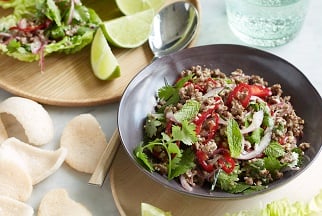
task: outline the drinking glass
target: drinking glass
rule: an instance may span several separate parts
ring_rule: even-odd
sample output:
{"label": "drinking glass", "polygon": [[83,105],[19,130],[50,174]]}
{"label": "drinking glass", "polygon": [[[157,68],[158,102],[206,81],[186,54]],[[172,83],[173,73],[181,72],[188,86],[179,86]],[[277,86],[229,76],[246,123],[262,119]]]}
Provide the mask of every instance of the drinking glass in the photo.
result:
{"label": "drinking glass", "polygon": [[309,0],[226,0],[226,9],[229,26],[236,36],[245,42],[251,45],[266,47],[273,47],[282,45],[290,41],[297,35],[301,28],[308,8]]}

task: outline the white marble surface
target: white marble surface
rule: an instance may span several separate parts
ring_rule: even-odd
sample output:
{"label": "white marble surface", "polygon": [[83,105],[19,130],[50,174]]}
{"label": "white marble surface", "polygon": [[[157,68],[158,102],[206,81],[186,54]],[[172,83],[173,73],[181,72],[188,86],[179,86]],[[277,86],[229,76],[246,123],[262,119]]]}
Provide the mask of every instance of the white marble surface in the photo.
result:
{"label": "white marble surface", "polygon": [[[322,17],[320,13],[322,6],[322,1],[318,0],[311,0],[311,2],[304,26],[299,35],[291,42],[283,46],[275,48],[264,49],[285,59],[300,69],[307,77],[320,94],[322,94],[322,71],[321,67],[322,55]],[[108,178],[102,188],[94,186],[88,185],[89,175],[79,173],[64,164],[63,167],[51,177],[35,186],[32,197],[28,203],[34,207],[36,212],[41,198],[50,188],[66,188],[71,197],[75,200],[85,205],[95,216],[106,215],[119,215],[119,214],[113,201]],[[196,45],[219,44],[241,44],[245,45],[234,36],[228,27],[226,19],[224,4],[224,0],[200,0],[201,5],[202,19],[201,26]],[[55,135],[54,140],[45,147],[53,149],[58,147],[61,133],[67,122],[80,113],[91,113],[96,116],[108,138],[111,136],[116,126],[116,119],[118,103],[100,106],[68,108],[64,107],[45,106],[54,120],[55,130]],[[0,101],[12,95],[0,89]],[[322,188],[321,182],[317,187]]]}

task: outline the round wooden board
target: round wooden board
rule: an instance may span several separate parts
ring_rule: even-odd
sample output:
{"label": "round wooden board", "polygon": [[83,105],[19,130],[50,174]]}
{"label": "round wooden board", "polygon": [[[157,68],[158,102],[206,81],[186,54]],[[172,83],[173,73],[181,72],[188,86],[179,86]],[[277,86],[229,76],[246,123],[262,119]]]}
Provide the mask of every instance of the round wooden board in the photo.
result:
{"label": "round wooden board", "polygon": [[[22,62],[4,55],[0,55],[0,88],[1,88],[15,95],[29,98],[44,104],[64,106],[89,106],[119,101],[123,92],[130,81],[137,73],[151,62],[153,55],[147,43],[142,46],[135,49],[128,49],[112,48],[113,52],[116,56],[119,62],[121,69],[121,77],[111,81],[102,81],[98,79],[93,75],[90,63],[90,45],[79,52],[71,55],[59,54],[54,54],[50,55],[45,58],[45,72],[41,73],[38,62],[26,63],[28,62]],[[122,16],[114,1],[108,0],[94,1],[96,0],[84,0],[83,4],[96,10],[103,21]],[[200,12],[200,6],[198,0],[188,0],[187,2],[193,3]],[[9,10],[0,9],[0,15],[7,15]],[[165,0],[165,5],[176,1],[174,0]]]}
{"label": "round wooden board", "polygon": [[222,216],[229,212],[231,213],[243,210],[263,207],[266,203],[285,198],[289,199],[290,202],[301,201],[308,201],[322,189],[322,182],[320,181],[322,174],[319,167],[322,165],[322,158],[320,157],[302,174],[289,183],[270,192],[256,196],[251,198],[234,200],[217,200],[198,198],[178,193],[164,187],[151,179],[145,174],[137,168],[127,155],[122,145],[117,154],[110,171],[110,182],[113,195],[117,207],[121,216],[135,216],[140,215],[140,203],[145,202],[151,204],[164,210],[170,211],[173,216]]}

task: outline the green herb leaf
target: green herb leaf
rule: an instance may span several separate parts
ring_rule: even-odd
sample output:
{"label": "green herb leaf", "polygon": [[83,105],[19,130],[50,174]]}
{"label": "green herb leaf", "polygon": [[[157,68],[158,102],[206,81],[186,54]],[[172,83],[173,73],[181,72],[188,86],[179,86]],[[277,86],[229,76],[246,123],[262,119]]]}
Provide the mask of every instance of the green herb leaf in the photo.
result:
{"label": "green herb leaf", "polygon": [[233,172],[229,174],[228,174],[225,172],[220,172],[218,176],[217,182],[217,186],[219,186],[219,188],[225,191],[233,191],[236,187],[238,183],[237,183],[239,180],[238,176],[239,170],[239,166],[235,166],[235,168]]}
{"label": "green herb leaf", "polygon": [[10,41],[7,46],[7,48],[9,52],[13,52],[17,51],[18,48],[21,47],[21,43],[16,40],[17,39],[14,39],[10,40]]}
{"label": "green herb leaf", "polygon": [[143,142],[141,142],[134,150],[134,154],[136,157],[138,159],[147,167],[149,171],[154,171],[154,169],[152,164],[149,160],[147,155],[144,152]]}
{"label": "green herb leaf", "polygon": [[247,140],[252,144],[258,144],[260,141],[264,131],[262,128],[258,128],[256,129],[252,132],[250,136],[246,137]]}
{"label": "green herb leaf", "polygon": [[61,18],[60,11],[56,4],[54,0],[46,0],[45,12],[46,16],[53,21],[54,21],[57,26],[61,26]]}
{"label": "green herb leaf", "polygon": [[270,143],[264,151],[264,152],[268,157],[272,157],[277,158],[284,155],[285,153],[284,149],[278,142],[274,141]]}
{"label": "green herb leaf", "polygon": [[181,127],[176,125],[172,127],[172,135],[174,140],[181,141],[185,144],[187,145],[191,145],[196,142],[197,142],[197,137],[195,131],[195,125],[185,120],[184,122],[183,120]]}
{"label": "green herb leaf", "polygon": [[170,141],[170,142],[167,143],[167,149],[166,149],[168,156],[168,179],[171,179],[171,176],[173,176],[172,171],[177,168],[182,156],[181,150],[180,149],[176,143]]}
{"label": "green herb leaf", "polygon": [[235,120],[231,118],[231,119],[228,120],[227,131],[227,135],[228,143],[230,151],[231,157],[237,157],[241,154],[242,148],[242,141],[243,137],[241,132],[240,131],[238,124]]}
{"label": "green herb leaf", "polygon": [[145,132],[148,137],[151,138],[157,134],[158,127],[162,125],[162,122],[159,120],[164,120],[163,115],[153,114],[148,114],[148,115],[145,122]]}
{"label": "green herb leaf", "polygon": [[166,101],[168,100],[176,94],[177,94],[177,89],[174,87],[170,85],[166,85],[164,86],[159,89],[158,90],[158,96],[159,98],[164,100]]}
{"label": "green herb leaf", "polygon": [[175,85],[176,89],[177,87],[178,89],[183,87],[185,83],[192,79],[193,75],[194,74],[190,74],[190,75],[185,76],[178,80],[176,84]]}
{"label": "green herb leaf", "polygon": [[278,170],[280,170],[282,168],[286,166],[282,164],[277,158],[271,157],[266,157],[262,160],[264,160],[264,167],[268,170],[273,173]]}
{"label": "green herb leaf", "polygon": [[182,174],[186,173],[187,171],[192,169],[195,165],[194,160],[194,154],[192,150],[188,149],[184,151],[183,151],[182,155],[181,160],[177,162],[175,167],[172,167],[172,171],[170,177],[169,175],[169,179],[172,179],[181,175]]}
{"label": "green herb leaf", "polygon": [[200,103],[194,100],[188,100],[190,101],[186,101],[186,102],[180,110],[174,114],[176,120],[180,122],[180,123],[185,120],[189,121],[195,117],[198,113],[200,108]]}

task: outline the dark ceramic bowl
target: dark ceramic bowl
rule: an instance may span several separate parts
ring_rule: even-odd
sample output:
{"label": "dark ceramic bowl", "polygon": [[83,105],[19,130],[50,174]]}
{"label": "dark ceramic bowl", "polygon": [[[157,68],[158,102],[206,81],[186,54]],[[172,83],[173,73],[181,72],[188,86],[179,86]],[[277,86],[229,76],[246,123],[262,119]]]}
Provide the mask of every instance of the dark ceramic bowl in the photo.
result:
{"label": "dark ceramic bowl", "polygon": [[[211,198],[236,198],[249,196],[269,191],[288,182],[305,171],[318,155],[320,151],[322,143],[322,102],[321,97],[309,81],[296,67],[284,60],[274,55],[257,49],[236,45],[210,45],[186,49],[176,53],[161,58],[156,60],[142,70],[131,82],[128,86],[123,95],[120,103],[118,115],[118,127],[123,145],[133,162],[150,178],[169,188],[182,193],[200,197]],[[241,194],[234,194],[218,191],[210,193],[208,189],[197,188],[192,192],[185,191],[176,181],[169,181],[157,173],[152,173],[145,170],[136,160],[133,153],[134,148],[139,144],[143,136],[143,123],[148,113],[152,112],[156,102],[156,93],[158,89],[164,85],[165,78],[170,84],[174,83],[181,71],[189,68],[194,65],[199,65],[214,69],[218,68],[225,73],[229,73],[238,68],[242,69],[246,74],[253,74],[261,76],[271,85],[276,83],[280,83],[284,91],[284,95],[290,95],[292,103],[298,115],[305,119],[304,141],[311,143],[311,148],[305,153],[308,157],[300,171],[295,171],[287,172],[283,178],[269,185],[267,189],[247,195]]]}

